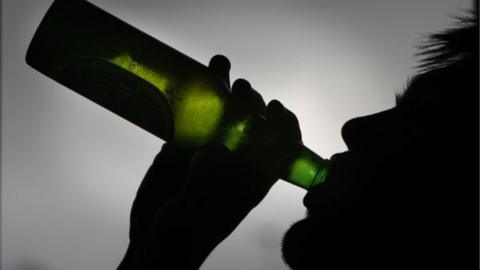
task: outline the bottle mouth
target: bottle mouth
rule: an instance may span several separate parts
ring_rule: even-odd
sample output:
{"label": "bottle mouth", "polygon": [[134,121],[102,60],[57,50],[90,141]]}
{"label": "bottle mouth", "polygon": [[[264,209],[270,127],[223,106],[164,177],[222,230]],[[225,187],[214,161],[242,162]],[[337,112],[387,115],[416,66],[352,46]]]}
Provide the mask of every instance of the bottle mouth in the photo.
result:
{"label": "bottle mouth", "polygon": [[330,165],[330,161],[326,159],[325,160],[325,166],[321,167],[317,172],[310,185],[308,188],[311,188],[324,182],[328,174]]}

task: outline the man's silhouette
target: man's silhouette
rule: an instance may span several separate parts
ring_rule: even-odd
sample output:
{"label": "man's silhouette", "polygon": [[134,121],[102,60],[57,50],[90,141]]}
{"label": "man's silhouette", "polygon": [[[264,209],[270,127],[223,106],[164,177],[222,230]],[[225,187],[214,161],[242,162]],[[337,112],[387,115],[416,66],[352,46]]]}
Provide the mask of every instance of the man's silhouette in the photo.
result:
{"label": "man's silhouette", "polygon": [[[478,92],[478,18],[476,13],[473,19],[462,19],[459,27],[436,34],[421,49],[421,72],[411,80],[394,108],[380,113],[351,120],[344,125],[342,134],[349,151],[332,156],[332,167],[325,183],[309,190],[303,202],[309,211],[307,217],[290,228],[283,241],[283,257],[291,269],[393,269],[474,269],[478,263]],[[197,269],[215,246],[228,236],[248,213],[264,197],[275,180],[249,166],[249,162],[231,153],[221,146],[210,146],[203,149],[182,149],[166,143],[153,163],[141,185],[132,208],[129,249],[119,269]],[[232,91],[235,96],[267,116],[269,121],[283,123],[277,131],[300,135],[296,118],[276,100],[267,106],[245,80],[233,83]],[[221,57],[213,57],[209,67],[228,80],[229,61]]]}

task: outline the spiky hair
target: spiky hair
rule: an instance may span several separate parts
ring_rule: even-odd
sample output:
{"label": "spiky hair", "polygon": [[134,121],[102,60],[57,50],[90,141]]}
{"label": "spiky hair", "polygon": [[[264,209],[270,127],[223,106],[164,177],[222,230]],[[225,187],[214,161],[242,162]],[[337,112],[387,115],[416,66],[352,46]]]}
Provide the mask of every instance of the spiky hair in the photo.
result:
{"label": "spiky hair", "polygon": [[429,35],[419,46],[419,52],[415,55],[420,58],[420,63],[417,67],[424,72],[431,70],[448,66],[456,62],[461,61],[466,59],[473,60],[478,62],[479,38],[478,31],[478,13],[475,11],[471,11],[466,16],[460,17],[456,17],[456,23],[454,27]]}

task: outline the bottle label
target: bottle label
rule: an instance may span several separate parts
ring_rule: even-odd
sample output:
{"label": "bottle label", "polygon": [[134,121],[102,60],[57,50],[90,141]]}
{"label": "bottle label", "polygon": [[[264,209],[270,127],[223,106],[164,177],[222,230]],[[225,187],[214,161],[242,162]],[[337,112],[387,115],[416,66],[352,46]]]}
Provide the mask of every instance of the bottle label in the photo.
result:
{"label": "bottle label", "polygon": [[154,86],[137,76],[105,60],[99,59],[85,59],[76,62],[61,70],[54,78],[54,79],[81,95],[89,99],[111,111],[157,136],[167,141],[172,140],[174,128],[171,110],[168,102],[161,92]]}

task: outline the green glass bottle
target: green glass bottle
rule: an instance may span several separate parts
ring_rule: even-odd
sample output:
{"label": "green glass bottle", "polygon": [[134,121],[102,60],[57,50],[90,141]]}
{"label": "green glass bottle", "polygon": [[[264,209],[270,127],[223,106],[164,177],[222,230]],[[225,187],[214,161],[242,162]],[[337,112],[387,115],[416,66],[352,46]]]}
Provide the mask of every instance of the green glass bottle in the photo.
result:
{"label": "green glass bottle", "polygon": [[271,175],[288,181],[300,187],[307,188],[322,182],[328,172],[328,162],[320,157],[300,143],[277,140],[268,125],[268,121],[261,115],[253,115],[235,105],[233,99],[229,99],[228,87],[224,81],[210,72],[205,66],[122,21],[85,0],[55,0],[37,30],[28,49],[26,60],[29,65],[78,93],[128,120],[166,141],[188,147],[198,147],[213,141],[222,143],[229,149],[246,155],[258,168]]}

